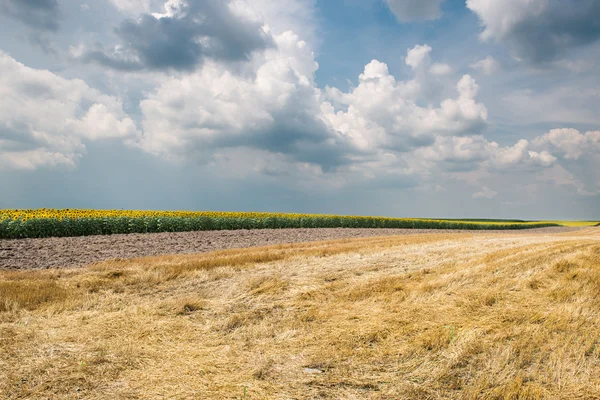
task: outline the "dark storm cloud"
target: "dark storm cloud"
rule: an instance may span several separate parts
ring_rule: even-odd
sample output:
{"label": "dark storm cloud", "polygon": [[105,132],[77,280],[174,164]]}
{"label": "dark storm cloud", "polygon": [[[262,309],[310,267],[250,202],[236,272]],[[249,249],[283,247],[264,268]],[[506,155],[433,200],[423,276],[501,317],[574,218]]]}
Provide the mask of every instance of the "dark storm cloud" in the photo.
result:
{"label": "dark storm cloud", "polygon": [[193,70],[207,58],[217,59],[223,61],[247,61],[253,52],[273,45],[271,37],[263,31],[261,22],[243,18],[233,12],[228,1],[218,0],[192,0],[176,14],[159,18],[146,13],[136,20],[129,19],[122,22],[115,31],[120,41],[118,52],[105,50],[101,48],[85,52],[81,57],[86,62],[92,61],[118,70],[163,70],[167,69],[184,70]]}
{"label": "dark storm cloud", "polygon": [[0,0],[0,11],[18,19],[32,28],[41,31],[56,31],[60,28],[58,21],[60,14],[57,0]]}
{"label": "dark storm cloud", "polygon": [[501,40],[511,48],[516,56],[531,64],[542,64],[553,61],[567,55],[568,50],[595,42],[600,38],[600,0],[550,0],[542,12],[537,15],[531,15],[515,25]]}
{"label": "dark storm cloud", "polygon": [[264,149],[272,152],[286,155],[295,161],[309,163],[320,166],[324,172],[331,172],[342,166],[351,164],[350,156],[356,156],[357,152],[349,143],[332,135],[326,126],[313,118],[308,117],[301,119],[296,118],[290,121],[282,118],[276,119],[275,124],[268,130],[254,137],[254,141],[250,144],[255,148]]}
{"label": "dark storm cloud", "polygon": [[[184,150],[188,158],[206,162],[214,151],[221,149],[248,148],[258,150],[263,150],[276,154],[284,155],[292,161],[309,163],[320,166],[324,172],[331,172],[341,167],[352,163],[351,157],[362,155],[347,142],[333,136],[327,127],[320,121],[311,116],[289,113],[272,113],[273,125],[258,130],[248,129],[244,131],[244,135],[228,134],[227,129],[223,129],[221,134],[210,139],[198,140],[191,140],[187,143]],[[206,123],[200,127],[207,128]]]}
{"label": "dark storm cloud", "polygon": [[592,43],[600,38],[600,0],[580,0],[568,2],[556,0],[552,2],[552,6],[548,8],[547,12],[536,18],[530,19],[517,26],[510,36],[510,40],[519,56],[533,63],[541,63],[553,60],[570,48]]}

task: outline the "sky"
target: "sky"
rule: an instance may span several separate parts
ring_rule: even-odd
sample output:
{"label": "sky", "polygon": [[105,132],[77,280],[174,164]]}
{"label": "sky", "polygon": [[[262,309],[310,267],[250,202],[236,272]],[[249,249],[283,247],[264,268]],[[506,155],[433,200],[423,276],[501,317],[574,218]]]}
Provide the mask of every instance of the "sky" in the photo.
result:
{"label": "sky", "polygon": [[600,4],[598,0],[243,0],[0,0],[0,208],[98,208],[297,212],[408,217],[558,219],[600,220]]}

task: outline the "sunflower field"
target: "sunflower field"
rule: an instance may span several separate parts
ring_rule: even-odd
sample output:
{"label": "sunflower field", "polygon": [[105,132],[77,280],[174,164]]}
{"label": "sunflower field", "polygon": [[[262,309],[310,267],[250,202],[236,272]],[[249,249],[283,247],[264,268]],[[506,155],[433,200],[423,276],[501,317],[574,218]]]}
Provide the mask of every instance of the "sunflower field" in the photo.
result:
{"label": "sunflower field", "polygon": [[500,230],[555,226],[559,223],[500,220],[470,221],[464,220],[421,219],[311,214],[273,213],[251,212],[165,211],[107,210],[68,209],[31,209],[29,210],[0,210],[0,239],[56,237],[158,232],[182,232],[186,231],[285,228],[392,228],[467,229],[495,229]]}

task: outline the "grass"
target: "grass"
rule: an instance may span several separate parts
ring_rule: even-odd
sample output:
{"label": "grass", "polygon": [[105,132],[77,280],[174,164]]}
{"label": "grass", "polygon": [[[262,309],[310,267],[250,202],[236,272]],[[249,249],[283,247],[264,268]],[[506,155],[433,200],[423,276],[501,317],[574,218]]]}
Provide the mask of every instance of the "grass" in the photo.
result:
{"label": "grass", "polygon": [[563,220],[548,220],[534,221],[516,220],[494,219],[438,219],[445,221],[470,222],[489,223],[505,223],[509,224],[514,223],[518,224],[537,223],[547,224],[554,225],[570,227],[589,227],[600,226],[600,222],[596,221],[585,221]]}
{"label": "grass", "polygon": [[587,399],[600,398],[600,232],[595,228],[562,234],[428,235],[345,240],[226,251],[197,255],[169,256],[106,262],[83,269],[16,272],[0,272],[0,399],[145,399],[149,398],[282,399]]}
{"label": "grass", "polygon": [[589,227],[600,226],[600,223],[597,221],[543,221],[545,222],[552,223],[564,226],[571,227]]}

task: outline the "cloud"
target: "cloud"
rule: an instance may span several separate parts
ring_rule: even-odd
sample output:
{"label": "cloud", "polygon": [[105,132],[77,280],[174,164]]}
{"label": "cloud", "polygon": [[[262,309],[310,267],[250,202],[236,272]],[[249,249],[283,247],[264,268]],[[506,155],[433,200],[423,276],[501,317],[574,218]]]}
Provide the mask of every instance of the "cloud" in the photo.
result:
{"label": "cloud", "polygon": [[154,3],[157,1],[147,0],[109,0],[116,8],[122,12],[137,15],[144,13],[150,12]]}
{"label": "cloud", "polygon": [[494,191],[493,190],[486,186],[484,187],[483,187],[481,191],[475,193],[471,196],[475,199],[491,199],[495,198],[498,194],[498,192]]}
{"label": "cloud", "polygon": [[561,190],[565,190],[564,186],[570,186],[575,189],[576,193],[581,196],[592,196],[600,194],[600,181],[593,182],[593,181],[586,183],[581,179],[561,165],[557,164],[551,168],[542,171],[536,176],[537,181],[548,183]]}
{"label": "cloud", "polygon": [[510,114],[509,117],[518,121],[523,124],[529,124],[545,122],[554,124],[569,125],[579,124],[598,125],[598,116],[596,104],[599,104],[600,96],[600,90],[596,87],[594,79],[587,79],[575,84],[561,83],[548,87],[544,86],[538,90],[526,89],[517,89],[506,94],[501,97],[503,105]]}
{"label": "cloud", "polygon": [[88,86],[82,80],[70,80],[62,78],[46,70],[38,70],[27,67],[0,51],[0,96],[3,100],[0,112],[0,168],[19,169],[34,169],[41,166],[74,165],[85,151],[84,141],[116,138],[121,139],[134,139],[138,132],[135,124],[123,111],[120,101],[116,98],[104,95]]}
{"label": "cloud", "polygon": [[600,131],[591,131],[584,134],[575,129],[569,128],[564,129],[554,129],[550,131],[542,136],[535,139],[534,144],[541,148],[549,148],[559,153],[567,160],[577,160],[587,152],[600,153]]}
{"label": "cloud", "polygon": [[447,64],[441,63],[436,63],[431,66],[430,72],[435,75],[442,76],[450,74],[452,72],[452,68]]}
{"label": "cloud", "polygon": [[57,0],[0,0],[0,11],[7,13],[9,15],[18,19],[33,29],[43,31],[49,31],[56,32],[59,28],[59,22],[60,12]]}
{"label": "cloud", "polygon": [[530,143],[526,140],[519,140],[514,146],[501,146],[495,142],[490,142],[481,135],[458,137],[454,136],[448,137],[439,136],[431,146],[423,147],[416,150],[417,157],[423,160],[437,163],[445,171],[461,171],[481,169],[489,171],[505,171],[518,169],[522,170],[530,168],[550,167],[558,160],[549,152],[544,150],[539,152],[533,150]]}
{"label": "cloud", "polygon": [[276,1],[268,0],[245,0],[250,6],[261,18],[268,26],[271,32],[276,36],[288,31],[292,31],[301,36],[302,39],[312,45],[320,40],[317,36],[316,16],[317,12],[317,0],[280,0]]}
{"label": "cloud", "polygon": [[388,6],[399,22],[421,21],[432,20],[439,18],[442,14],[441,5],[445,0],[385,0]]}
{"label": "cloud", "polygon": [[192,159],[206,164],[222,149],[244,148],[284,155],[293,162],[311,163],[327,171],[340,171],[353,165],[370,169],[385,154],[397,151],[405,152],[434,141],[435,135],[467,135],[480,132],[486,127],[487,109],[474,100],[479,88],[472,77],[464,75],[456,85],[456,97],[443,99],[437,107],[419,106],[427,96],[427,81],[436,78],[427,66],[431,47],[425,45],[422,58],[412,49],[410,55],[417,77],[410,81],[399,82],[390,74],[386,64],[375,60],[366,65],[357,86],[347,93],[328,87],[323,91],[316,87],[314,75],[318,67],[310,46],[291,31],[273,37],[276,46],[255,54],[248,64],[252,69],[243,74],[233,72],[221,63],[211,60],[196,72],[164,80],[141,104],[144,136],[138,145],[146,151],[170,159]]}
{"label": "cloud", "polygon": [[557,160],[552,167],[537,176],[537,180],[552,183],[556,186],[569,185],[575,187],[577,195],[586,196],[600,195],[600,175],[596,172],[600,170],[600,131],[589,131],[584,133],[572,128],[553,129],[531,141],[531,147],[541,153],[552,153]]}
{"label": "cloud", "polygon": [[489,164],[492,168],[501,169],[511,168],[517,166],[533,166],[550,167],[557,159],[550,153],[545,150],[540,153],[531,150],[529,141],[521,139],[514,146],[508,147],[502,147],[493,141],[490,145],[490,149],[491,155]]}
{"label": "cloud", "polygon": [[470,68],[477,70],[487,75],[491,75],[500,70],[501,68],[500,63],[493,58],[493,57],[489,56],[472,64],[470,64]]}
{"label": "cloud", "polygon": [[532,64],[540,64],[552,61],[572,49],[592,43],[600,39],[600,2],[593,0],[562,1],[556,0],[508,0],[499,2],[494,0],[467,0],[467,7],[479,17],[484,29],[481,35],[481,40],[494,40],[504,44],[510,49],[517,58]]}
{"label": "cloud", "polygon": [[[301,32],[303,40],[310,42],[314,41],[316,37],[316,29],[315,16],[317,7],[316,0],[244,0],[255,13],[259,15],[261,19],[268,23],[270,30],[276,35],[290,30],[296,32]],[[113,5],[123,13],[133,17],[137,17],[141,14],[164,13],[165,0],[109,0]]]}
{"label": "cloud", "polygon": [[405,61],[407,65],[414,69],[418,68],[424,64],[428,65],[430,61],[430,54],[432,49],[429,45],[425,44],[426,45],[417,45],[411,49],[407,50],[407,55]]}
{"label": "cloud", "polygon": [[346,94],[335,88],[326,88],[326,96],[329,101],[322,108],[327,119],[335,130],[350,138],[356,147],[367,150],[375,148],[399,151],[406,151],[433,143],[436,136],[458,136],[480,134],[487,126],[487,108],[475,100],[479,87],[470,75],[464,75],[455,86],[456,97],[443,99],[437,106],[423,106],[419,104],[430,102],[432,82],[436,82],[429,68],[421,68],[429,64],[430,46],[424,45],[408,50],[406,61],[415,71],[415,79],[406,81],[398,81],[390,74],[386,64],[376,60],[370,62],[359,77],[358,85]]}
{"label": "cloud", "polygon": [[143,70],[178,70],[191,71],[202,65],[207,59],[231,62],[246,61],[251,58],[253,52],[263,50],[273,45],[271,35],[264,29],[262,20],[246,2],[239,0],[209,0],[201,1],[169,0],[165,5],[162,13],[143,14],[135,20],[126,19],[114,30],[121,42],[109,50],[105,50],[101,45],[96,48],[85,47],[73,55],[85,62],[95,62],[114,69],[130,71]]}
{"label": "cloud", "polygon": [[321,117],[319,97],[321,92],[314,86],[314,73],[318,67],[310,47],[290,31],[274,37],[276,47],[265,51],[250,62],[256,69],[243,77],[214,62],[207,63],[197,72],[182,77],[167,79],[140,105],[143,115],[144,138],[140,144],[146,151],[169,158],[190,158],[206,162],[216,149],[245,147],[285,154],[293,159],[326,167],[344,162],[340,159],[348,149],[346,141],[329,128]]}

